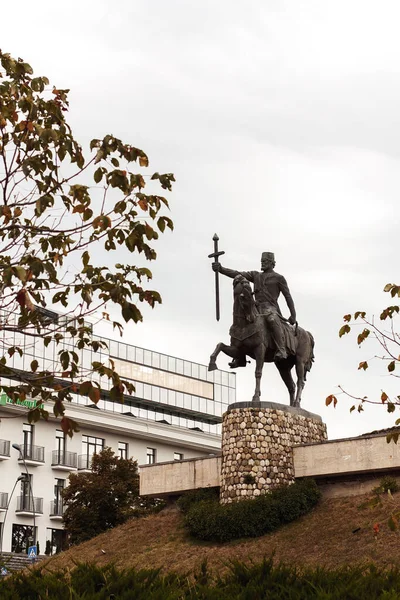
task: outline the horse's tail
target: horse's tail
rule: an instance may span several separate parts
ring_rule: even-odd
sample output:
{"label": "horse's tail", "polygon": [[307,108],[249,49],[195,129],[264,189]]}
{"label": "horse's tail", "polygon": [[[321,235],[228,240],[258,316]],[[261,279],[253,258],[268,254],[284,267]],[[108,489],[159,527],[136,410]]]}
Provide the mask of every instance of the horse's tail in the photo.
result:
{"label": "horse's tail", "polygon": [[313,337],[311,333],[307,331],[305,332],[309,339],[310,347],[310,351],[308,356],[305,362],[304,367],[305,371],[304,372],[304,380],[306,380],[306,373],[310,371],[315,358],[314,354],[314,350],[315,342]]}

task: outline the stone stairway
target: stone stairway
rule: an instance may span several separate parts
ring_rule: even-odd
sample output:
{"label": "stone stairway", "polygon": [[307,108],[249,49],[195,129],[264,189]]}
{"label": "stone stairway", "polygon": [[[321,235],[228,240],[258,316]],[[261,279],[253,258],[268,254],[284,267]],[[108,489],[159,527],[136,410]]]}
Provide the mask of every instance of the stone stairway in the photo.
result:
{"label": "stone stairway", "polygon": [[[24,553],[18,554],[5,552],[3,555],[2,560],[0,560],[1,564],[5,564],[4,565],[8,571],[16,571],[21,570],[28,566],[32,565],[32,560]],[[39,555],[35,560],[36,563],[48,557],[44,555]]]}

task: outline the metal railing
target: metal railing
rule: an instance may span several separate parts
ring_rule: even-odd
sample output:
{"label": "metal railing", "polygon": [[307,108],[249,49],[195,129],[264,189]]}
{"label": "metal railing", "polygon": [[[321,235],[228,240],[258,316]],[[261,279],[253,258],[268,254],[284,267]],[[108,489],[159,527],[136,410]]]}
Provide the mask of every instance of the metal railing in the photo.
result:
{"label": "metal railing", "polygon": [[8,504],[8,493],[3,493],[5,492],[1,493],[0,494],[0,509],[6,509]]}
{"label": "metal railing", "polygon": [[21,445],[21,452],[25,460],[31,460],[39,462],[44,462],[44,447],[32,445]]}
{"label": "metal railing", "polygon": [[0,455],[3,456],[10,456],[10,441],[8,440],[0,440]]}
{"label": "metal railing", "polygon": [[50,516],[62,516],[64,512],[64,506],[61,499],[53,501],[50,502]]}
{"label": "metal railing", "polygon": [[17,505],[16,512],[29,512],[39,514],[43,514],[43,498],[33,498],[29,496],[24,495],[17,497]]}
{"label": "metal railing", "polygon": [[72,468],[77,468],[77,453],[65,451],[55,450],[52,453],[52,466],[64,466]]}
{"label": "metal railing", "polygon": [[87,454],[83,455],[79,455],[78,458],[78,470],[90,470],[91,468],[92,460],[92,456],[88,456]]}

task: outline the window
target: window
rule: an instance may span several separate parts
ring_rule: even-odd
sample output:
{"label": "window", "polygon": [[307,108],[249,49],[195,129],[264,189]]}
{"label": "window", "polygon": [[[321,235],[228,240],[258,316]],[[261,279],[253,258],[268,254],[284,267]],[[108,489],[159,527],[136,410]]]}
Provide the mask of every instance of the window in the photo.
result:
{"label": "window", "polygon": [[33,506],[32,503],[34,500],[32,501],[31,487],[32,485],[32,476],[33,475],[29,474],[29,478],[26,473],[21,473],[21,497],[20,506],[22,510],[32,510]]}
{"label": "window", "polygon": [[18,524],[12,524],[12,544],[11,551],[17,553],[27,552],[29,546],[33,545],[35,540],[35,534],[33,526]]}
{"label": "window", "polygon": [[56,448],[59,457],[63,457],[66,450],[66,437],[65,433],[61,430],[56,430]]}
{"label": "window", "polygon": [[174,452],[174,461],[182,461],[184,458],[184,454],[182,453]]}
{"label": "window", "polygon": [[147,464],[154,464],[156,461],[156,449],[152,448],[147,448]]}
{"label": "window", "polygon": [[118,454],[119,458],[126,459],[128,459],[128,443],[124,442],[118,442]]}
{"label": "window", "polygon": [[24,423],[23,426],[23,453],[25,458],[29,458],[32,456],[33,434],[33,425]]}
{"label": "window", "polygon": [[29,474],[29,480],[26,473],[21,473],[21,495],[28,498],[30,497],[30,485],[32,482],[32,476],[33,475]]}
{"label": "window", "polygon": [[83,454],[90,458],[94,453],[98,454],[104,449],[105,441],[103,438],[99,438],[92,436],[82,435],[83,450]]}
{"label": "window", "polygon": [[54,499],[53,503],[51,507],[51,514],[61,516],[63,513],[63,500],[62,493],[65,487],[65,479],[55,479],[54,492]]}

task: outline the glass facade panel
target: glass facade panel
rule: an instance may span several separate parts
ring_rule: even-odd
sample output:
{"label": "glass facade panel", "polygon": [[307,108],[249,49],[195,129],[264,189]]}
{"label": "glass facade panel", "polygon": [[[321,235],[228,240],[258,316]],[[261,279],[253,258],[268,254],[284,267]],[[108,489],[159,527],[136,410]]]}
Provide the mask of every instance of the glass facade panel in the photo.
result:
{"label": "glass facade panel", "polygon": [[[195,394],[209,399],[213,399],[214,393],[213,384],[207,382],[158,369],[133,363],[126,361],[122,361],[118,359],[114,359],[116,369],[123,378],[131,379],[137,382],[142,382],[160,386],[178,391],[184,392],[190,394]],[[192,365],[185,361],[185,364]]]}
{"label": "glass facade panel", "polygon": [[160,368],[160,356],[158,353],[154,352],[152,354],[152,366],[155,368]]}
{"label": "glass facade panel", "polygon": [[[132,397],[126,396],[125,404],[114,403],[109,400],[107,393],[112,384],[106,377],[93,376],[92,381],[98,381],[103,391],[101,399],[97,405],[100,409],[117,413],[131,413],[126,416],[127,421],[134,416],[142,419],[165,420],[181,427],[198,427],[205,431],[219,431],[218,421],[229,403],[235,402],[235,374],[222,371],[208,372],[207,367],[190,361],[126,344],[115,340],[105,340],[93,337],[106,343],[107,347],[96,352],[89,349],[78,351],[81,363],[84,368],[89,368],[93,360],[100,360],[106,363],[109,356],[114,361],[115,367],[122,377],[132,381],[136,389]],[[31,339],[19,333],[8,334],[7,344],[21,346],[26,354],[21,358],[17,353],[9,359],[9,364],[16,368],[30,370],[30,363],[35,358],[39,363],[39,370],[46,369],[53,372],[60,348],[73,349],[72,339],[67,338],[58,346],[52,343],[46,348],[41,343],[32,343]],[[26,423],[23,442],[26,446],[34,444],[34,429]],[[87,397],[74,396],[72,400],[82,406],[93,404]],[[56,438],[57,449],[61,450],[62,439]],[[87,445],[91,448],[93,444],[88,441]],[[97,411],[93,408],[93,419]],[[0,337],[6,335],[0,331]]]}

